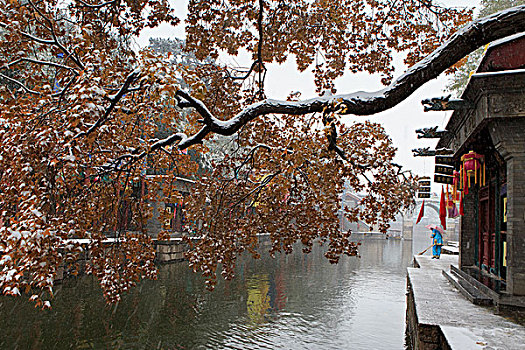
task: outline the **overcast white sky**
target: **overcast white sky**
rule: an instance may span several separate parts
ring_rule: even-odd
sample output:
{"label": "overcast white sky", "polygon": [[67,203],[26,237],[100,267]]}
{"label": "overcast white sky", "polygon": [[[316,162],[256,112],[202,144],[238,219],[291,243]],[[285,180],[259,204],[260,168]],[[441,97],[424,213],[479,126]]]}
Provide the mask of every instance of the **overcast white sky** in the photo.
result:
{"label": "overcast white sky", "polygon": [[[346,117],[349,122],[368,119],[382,124],[398,149],[396,160],[399,164],[419,175],[425,175],[433,177],[434,161],[433,157],[413,157],[410,149],[430,146],[433,150],[438,140],[417,139],[415,129],[423,127],[437,126],[444,129],[451,112],[423,112],[422,99],[445,95],[444,91],[448,77],[443,75],[425,84],[407,99],[395,107],[389,110],[370,117]],[[266,93],[269,98],[284,99],[290,92],[298,91],[302,93],[301,97],[305,99],[316,96],[311,72],[299,73],[296,69],[295,63],[291,60],[281,65],[275,64],[267,65],[268,71],[266,78]],[[383,88],[379,75],[370,75],[365,73],[355,74],[349,73],[336,80],[336,87],[339,93],[347,93],[357,91],[375,91]],[[184,24],[174,27],[164,24],[157,28],[145,30],[136,42],[141,46],[146,46],[150,37],[156,37],[171,38],[175,37],[184,38]],[[462,7],[479,5],[479,0],[441,0],[444,5]],[[172,1],[177,15],[182,21],[187,15],[187,1]],[[395,77],[401,75],[406,68],[399,57],[396,67]],[[248,55],[247,57],[236,57],[235,61],[244,66],[250,66]],[[439,186],[433,184],[433,190],[437,191]],[[225,57],[225,61],[230,60]]]}

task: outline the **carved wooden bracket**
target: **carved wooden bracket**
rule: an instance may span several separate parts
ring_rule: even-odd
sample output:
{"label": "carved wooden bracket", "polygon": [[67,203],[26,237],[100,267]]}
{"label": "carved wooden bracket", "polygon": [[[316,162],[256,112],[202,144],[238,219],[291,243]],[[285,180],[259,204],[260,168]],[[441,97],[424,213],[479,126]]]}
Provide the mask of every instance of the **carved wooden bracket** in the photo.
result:
{"label": "carved wooden bracket", "polygon": [[430,150],[430,147],[425,147],[427,148],[422,148],[412,149],[413,155],[415,157],[419,157],[417,156],[424,157],[432,157],[436,155],[436,151],[434,150]]}
{"label": "carved wooden bracket", "polygon": [[466,109],[470,109],[474,108],[473,104],[466,100],[460,99],[450,99],[451,95],[446,96],[438,97],[422,100],[421,102],[424,106],[424,112],[431,111],[438,111],[453,110]]}
{"label": "carved wooden bracket", "polygon": [[439,155],[451,155],[454,153],[453,150],[445,148],[441,148],[434,150],[430,150],[430,147],[425,147],[427,148],[422,148],[412,149],[413,155],[415,157],[419,156],[424,157],[428,156],[429,157]]}
{"label": "carved wooden bracket", "polygon": [[425,128],[417,129],[416,131],[417,137],[418,139],[423,138],[440,138],[445,135],[448,132],[444,130],[437,131],[437,126],[434,127]]}

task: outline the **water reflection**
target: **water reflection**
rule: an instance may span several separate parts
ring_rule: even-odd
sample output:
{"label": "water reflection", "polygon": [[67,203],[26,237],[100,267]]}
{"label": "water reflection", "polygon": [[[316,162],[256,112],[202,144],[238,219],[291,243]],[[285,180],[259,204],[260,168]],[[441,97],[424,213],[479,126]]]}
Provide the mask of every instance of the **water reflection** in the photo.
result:
{"label": "water reflection", "polygon": [[270,284],[267,274],[256,274],[247,279],[246,287],[247,289],[247,314],[253,324],[259,324],[265,322],[267,313],[269,313],[271,307],[270,302],[271,297],[269,292],[270,288]]}
{"label": "water reflection", "polygon": [[203,349],[207,348],[230,349],[340,349],[345,348],[368,349],[403,349],[406,269],[412,258],[412,242],[389,240],[365,240],[361,247],[361,257],[344,257],[338,265],[331,265],[323,256],[323,248],[316,248],[309,256],[298,253],[289,256],[281,255],[274,259],[264,254],[261,260],[239,259],[237,278],[230,282],[220,282],[213,293],[205,291],[202,278],[190,272],[184,262],[161,267],[158,281],[146,281],[126,295],[118,305],[106,306],[95,281],[89,277],[70,280],[58,287],[52,310],[44,311],[35,310],[31,304],[20,299],[0,297],[0,349],[57,349],[67,348],[90,349]]}

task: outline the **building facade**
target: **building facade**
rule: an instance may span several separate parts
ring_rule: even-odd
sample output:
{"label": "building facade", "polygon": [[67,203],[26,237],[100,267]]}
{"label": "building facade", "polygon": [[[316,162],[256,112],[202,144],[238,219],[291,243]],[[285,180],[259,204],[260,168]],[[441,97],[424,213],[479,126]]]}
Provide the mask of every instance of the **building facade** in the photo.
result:
{"label": "building facade", "polygon": [[456,181],[462,197],[463,213],[460,222],[460,250],[459,261],[460,269],[470,274],[497,293],[496,304],[525,307],[525,32],[490,45],[478,69],[472,76],[461,98],[467,107],[454,110],[446,127],[446,132],[440,139],[436,148],[452,149]]}

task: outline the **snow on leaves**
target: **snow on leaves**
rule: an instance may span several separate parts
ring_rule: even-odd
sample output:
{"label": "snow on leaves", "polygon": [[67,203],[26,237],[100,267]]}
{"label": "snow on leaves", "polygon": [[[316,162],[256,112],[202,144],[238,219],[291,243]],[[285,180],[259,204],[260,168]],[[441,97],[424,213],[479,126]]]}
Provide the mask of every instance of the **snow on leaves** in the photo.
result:
{"label": "snow on leaves", "polygon": [[[317,240],[328,245],[327,258],[336,263],[342,254],[357,255],[356,245],[349,241],[349,233],[339,231],[340,196],[345,182],[357,192],[366,193],[358,207],[345,209],[350,221],[362,220],[385,231],[395,212],[411,204],[415,179],[391,162],[396,151],[380,126],[371,123],[341,124],[341,113],[369,114],[392,106],[441,69],[425,70],[442,57],[437,54],[402,77],[394,86],[376,94],[359,93],[297,101],[297,93],[286,101],[266,100],[264,90],[265,62],[282,62],[293,54],[301,71],[313,65],[319,90],[333,90],[333,82],[344,70],[378,72],[389,82],[392,73],[391,51],[406,51],[410,65],[470,18],[470,11],[443,8],[430,1],[361,0],[325,1],[189,1],[185,50],[193,51],[195,59],[171,61],[168,54],[148,50],[132,51],[132,36],[162,22],[177,23],[167,0],[104,1],[81,0],[68,2],[0,0],[0,225],[0,292],[10,295],[27,295],[38,307],[49,307],[58,270],[74,275],[81,271],[80,259],[88,259],[87,271],[97,277],[108,302],[115,302],[141,278],[155,278],[153,245],[145,224],[152,214],[150,202],[178,203],[182,200],[175,181],[180,177],[196,179],[195,189],[185,204],[188,230],[202,239],[190,242],[193,248],[188,257],[193,269],[204,274],[211,289],[219,266],[224,277],[233,278],[236,258],[245,251],[258,258],[258,233],[271,235],[271,253],[290,252],[298,241],[307,252]],[[473,26],[488,26],[479,39],[474,31],[460,33],[470,36],[460,52],[471,50],[470,45],[520,28],[522,7]],[[253,54],[253,64],[246,71],[220,65],[214,59],[222,52],[233,54],[245,49]],[[207,170],[199,162],[204,152],[222,143],[208,142],[213,134],[236,135],[222,158],[207,157],[212,164]],[[190,156],[179,151],[192,146]],[[339,111],[333,103],[345,105]],[[166,210],[160,220],[169,218]],[[165,231],[158,238],[168,238]]]}
{"label": "snow on leaves", "polygon": [[246,251],[256,258],[259,256],[259,234],[268,234],[272,243],[270,253],[282,252],[290,253],[297,242],[302,243],[304,252],[309,252],[316,241],[328,244],[326,256],[331,262],[337,262],[342,254],[357,255],[357,245],[349,240],[350,232],[341,232],[339,222],[341,201],[340,197],[346,181],[353,191],[366,193],[358,207],[350,208],[344,213],[351,221],[362,220],[369,224],[377,224],[384,233],[388,227],[388,223],[400,209],[408,208],[412,203],[415,180],[408,174],[401,174],[398,167],[392,162],[395,150],[381,126],[367,122],[355,124],[349,127],[337,123],[339,145],[347,156],[348,161],[341,160],[334,151],[328,148],[318,115],[310,115],[301,117],[285,115],[278,118],[266,116],[256,120],[243,130],[240,149],[215,166],[214,172],[198,184],[189,201],[189,222],[204,221],[205,225],[195,228],[195,235],[203,239],[192,243],[193,249],[188,255],[191,266],[204,275],[210,288],[216,283],[216,269],[220,266],[222,275],[226,278],[233,278],[236,257]]}
{"label": "snow on leaves", "polygon": [[[333,81],[347,70],[354,72],[363,71],[382,74],[384,83],[388,84],[392,78],[392,51],[407,51],[406,63],[412,65],[437,47],[449,35],[471,19],[472,12],[467,9],[453,9],[440,6],[433,1],[410,0],[406,1],[385,0],[301,1],[285,1],[267,0],[255,2],[213,0],[209,1],[191,0],[189,7],[190,11],[186,20],[189,48],[195,50],[199,59],[208,56],[217,57],[221,49],[233,55],[243,49],[247,50],[257,57],[259,40],[262,40],[262,61],[283,63],[290,55],[294,55],[299,70],[303,71],[313,65],[318,91],[334,90]],[[259,30],[259,20],[264,30]],[[258,16],[262,11],[262,21]]]}
{"label": "snow on leaves", "polygon": [[[154,278],[156,269],[153,263],[154,254],[150,238],[145,235],[145,223],[150,214],[148,203],[158,195],[159,180],[145,177],[149,161],[158,168],[168,168],[167,176],[191,175],[197,167],[186,155],[160,153],[149,157],[149,149],[158,139],[158,125],[172,125],[182,114],[170,102],[179,86],[174,68],[150,51],[135,52],[130,49],[129,36],[163,21],[176,22],[166,1],[135,1],[132,5],[108,2],[102,7],[88,1],[72,2],[64,8],[53,1],[1,1],[0,5],[0,59],[1,73],[13,79],[0,83],[0,141],[3,145],[0,156],[0,290],[7,295],[29,294],[37,306],[47,307],[53,295],[53,285],[59,269],[73,275],[85,267],[79,265],[80,259],[90,259],[89,269],[100,281],[108,301],[117,301],[120,295],[141,278]],[[118,243],[109,248],[104,241],[108,235],[118,236]],[[92,243],[82,245],[78,239],[84,239]],[[176,170],[168,165],[174,163],[180,167]],[[141,187],[151,190],[141,195]]]}

